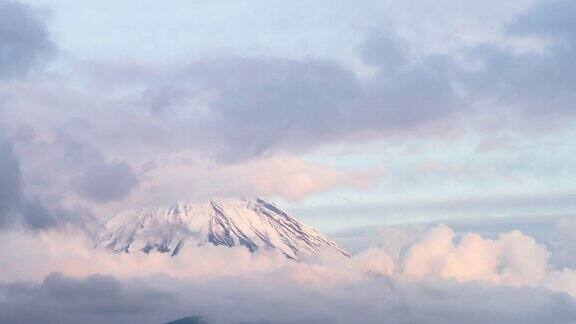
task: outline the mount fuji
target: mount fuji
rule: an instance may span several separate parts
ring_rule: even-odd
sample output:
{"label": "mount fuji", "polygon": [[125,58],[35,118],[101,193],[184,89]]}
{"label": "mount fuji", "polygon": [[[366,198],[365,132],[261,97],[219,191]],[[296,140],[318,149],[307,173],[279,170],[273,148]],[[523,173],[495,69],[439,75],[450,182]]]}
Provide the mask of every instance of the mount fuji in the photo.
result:
{"label": "mount fuji", "polygon": [[131,252],[140,250],[147,253],[154,250],[175,256],[189,244],[200,246],[211,244],[218,246],[244,246],[253,252],[259,249],[278,249],[288,257],[295,259],[302,255],[313,255],[321,249],[332,249],[346,256],[350,256],[346,250],[314,229],[304,224],[288,213],[283,211],[275,205],[260,199],[230,199],[228,200],[212,200],[208,202],[195,204],[180,202],[166,208],[145,208],[120,212],[102,226],[98,231],[96,246],[114,252]]}

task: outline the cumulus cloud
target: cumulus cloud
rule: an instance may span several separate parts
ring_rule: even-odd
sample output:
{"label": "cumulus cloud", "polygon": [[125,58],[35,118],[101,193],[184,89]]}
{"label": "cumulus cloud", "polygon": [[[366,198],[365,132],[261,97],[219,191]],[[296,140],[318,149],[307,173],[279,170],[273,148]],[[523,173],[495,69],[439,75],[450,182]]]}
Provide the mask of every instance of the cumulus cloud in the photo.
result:
{"label": "cumulus cloud", "polygon": [[548,271],[548,261],[550,254],[546,247],[538,243],[532,238],[518,231],[502,234],[495,240],[485,239],[477,234],[471,233],[465,235],[455,242],[455,233],[450,227],[441,226],[431,230],[423,239],[409,248],[404,260],[403,269],[406,274],[422,277],[433,277],[454,278],[461,281],[479,280],[520,285],[537,285],[541,284]]}
{"label": "cumulus cloud", "polygon": [[[502,233],[497,239],[488,239],[472,232],[457,238],[449,227],[439,226],[419,235],[415,242],[407,243],[398,261],[382,248],[372,248],[359,253],[351,258],[325,253],[296,262],[272,251],[263,251],[253,254],[241,247],[191,247],[176,257],[158,253],[114,254],[92,249],[83,237],[49,233],[38,236],[23,236],[17,233],[6,233],[0,236],[1,245],[26,244],[29,248],[25,254],[6,249],[1,253],[0,266],[0,320],[13,324],[40,320],[47,323],[74,322],[81,318],[85,323],[150,323],[165,322],[192,315],[200,315],[207,323],[347,323],[361,321],[365,323],[438,323],[455,322],[488,323],[500,322],[513,323],[570,322],[576,320],[575,299],[562,291],[575,294],[576,275],[573,269],[555,270],[548,264],[549,248],[519,232]],[[19,270],[13,265],[15,260],[19,260]]]}
{"label": "cumulus cloud", "polygon": [[[103,250],[93,249],[91,240],[83,236],[48,232],[37,235],[23,235],[13,232],[4,233],[1,237],[3,246],[28,246],[27,253],[22,255],[8,251],[3,252],[3,265],[0,274],[3,278],[15,279],[22,278],[40,278],[48,272],[60,271],[68,275],[81,276],[96,272],[113,274],[117,276],[148,275],[159,272],[185,278],[207,278],[268,273],[282,273],[287,270],[299,269],[288,277],[295,281],[328,282],[344,278],[357,279],[365,275],[385,276],[389,275],[419,278],[454,279],[461,281],[483,281],[497,284],[521,286],[542,286],[551,274],[558,277],[561,270],[550,263],[549,258],[552,253],[548,247],[538,242],[533,238],[518,231],[502,233],[494,239],[486,238],[476,233],[466,233],[458,235],[449,227],[442,225],[425,232],[412,231],[410,235],[415,238],[409,239],[401,235],[386,235],[383,239],[391,242],[358,252],[351,259],[324,252],[315,257],[307,257],[301,262],[294,262],[273,251],[261,251],[253,254],[241,247],[236,248],[187,246],[182,252],[183,256],[174,257],[160,253],[110,254]],[[28,264],[43,263],[42,267],[24,266]],[[18,257],[19,263],[9,261]],[[205,261],[201,264],[196,263],[199,258]],[[394,241],[401,246],[394,246]]]}

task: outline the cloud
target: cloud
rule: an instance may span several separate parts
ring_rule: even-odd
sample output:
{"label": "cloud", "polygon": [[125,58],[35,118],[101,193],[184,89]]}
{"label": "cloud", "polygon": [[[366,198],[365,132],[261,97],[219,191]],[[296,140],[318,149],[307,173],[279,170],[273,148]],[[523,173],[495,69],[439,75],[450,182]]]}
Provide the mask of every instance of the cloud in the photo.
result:
{"label": "cloud", "polygon": [[4,141],[0,142],[0,227],[4,227],[11,222],[11,215],[17,207],[18,202],[21,198],[21,189],[19,164],[10,144]]}
{"label": "cloud", "polygon": [[[517,39],[535,39],[541,43],[540,50],[530,50],[518,53],[494,43],[485,43],[467,50],[469,59],[481,67],[468,73],[463,73],[464,83],[474,95],[496,102],[498,107],[506,107],[506,118],[530,123],[526,129],[552,129],[568,120],[573,120],[573,104],[576,92],[574,85],[576,67],[572,58],[576,52],[576,33],[573,27],[576,16],[573,2],[561,0],[535,2],[530,9],[516,17],[505,29],[506,36]],[[496,114],[501,118],[504,114]],[[504,126],[512,124],[504,122]]]}
{"label": "cloud", "polygon": [[[150,167],[145,173],[141,186],[143,193],[134,198],[144,203],[151,201],[161,202],[166,201],[198,199],[203,200],[213,197],[230,197],[279,196],[291,200],[299,200],[315,193],[333,190],[340,188],[354,188],[361,191],[368,190],[376,184],[382,172],[376,169],[355,169],[339,170],[323,164],[308,162],[294,156],[276,156],[251,160],[240,163],[217,163],[209,159],[197,158],[185,155],[174,160],[163,161]],[[184,193],[181,188],[188,188]]]}
{"label": "cloud", "polygon": [[[574,301],[568,296],[543,290],[494,287],[475,283],[459,284],[452,282],[422,283],[406,282],[390,279],[374,279],[358,282],[351,286],[318,287],[313,289],[297,284],[287,285],[248,281],[241,278],[232,278],[200,283],[169,279],[119,280],[110,276],[93,275],[83,279],[76,279],[57,274],[51,274],[40,284],[10,284],[1,286],[0,319],[8,323],[27,323],[40,321],[44,323],[80,322],[87,323],[160,323],[198,313],[209,323],[348,323],[360,321],[364,323],[445,323],[449,322],[486,323],[502,322],[513,323],[569,322],[575,320]],[[165,288],[158,287],[161,282]]]}
{"label": "cloud", "polygon": [[[389,70],[382,62],[368,57],[386,57],[385,41],[390,46],[408,46],[391,31],[378,31],[366,40],[364,54],[375,73],[370,77],[360,77],[349,67],[328,58],[295,59],[275,57],[248,57],[236,56],[202,59],[174,65],[158,65],[135,62],[83,62],[78,69],[78,77],[88,81],[90,88],[79,91],[65,82],[45,84],[41,82],[26,89],[10,89],[27,93],[25,97],[14,96],[13,106],[39,105],[43,109],[53,109],[52,102],[76,105],[90,104],[90,109],[72,111],[49,117],[47,121],[34,120],[34,116],[13,114],[16,120],[46,129],[48,125],[63,129],[78,141],[88,139],[96,146],[106,150],[105,154],[124,155],[137,151],[147,151],[149,156],[191,150],[218,161],[232,163],[269,156],[306,153],[328,144],[348,143],[383,138],[430,136],[444,138],[456,131],[436,124],[447,120],[464,105],[450,78],[451,59],[447,56],[413,57],[399,50],[397,56],[403,63]],[[114,112],[114,120],[102,119]],[[73,127],[80,122],[91,127]],[[112,75],[118,75],[116,82],[109,81]],[[105,122],[93,123],[96,118]],[[34,101],[38,96],[42,102]]]}
{"label": "cloud", "polygon": [[[484,115],[495,116],[497,123],[487,122],[498,130],[488,136],[501,137],[498,131],[523,125],[519,120],[545,123],[553,118],[560,123],[571,118],[556,118],[570,112],[573,93],[570,59],[573,48],[570,29],[553,22],[569,18],[570,10],[561,10],[567,4],[558,0],[537,6],[515,19],[503,32],[503,40],[451,48],[441,53],[425,51],[401,35],[399,28],[374,26],[356,49],[355,61],[370,73],[361,74],[353,67],[331,57],[229,56],[211,56],[186,62],[156,64],[139,61],[139,57],[109,62],[87,61],[62,62],[75,71],[76,82],[62,72],[23,82],[11,82],[0,87],[8,100],[0,112],[12,134],[27,127],[37,134],[33,151],[30,142],[16,143],[27,176],[52,185],[44,191],[57,192],[71,200],[78,199],[88,204],[97,204],[127,201],[131,194],[142,194],[153,186],[141,186],[147,180],[143,165],[159,164],[169,173],[166,161],[185,155],[211,160],[219,167],[210,170],[228,176],[214,176],[218,181],[235,183],[237,178],[246,180],[242,186],[232,185],[240,195],[245,187],[254,186],[254,191],[297,199],[332,188],[345,186],[358,187],[356,182],[325,172],[309,177],[302,172],[290,182],[286,180],[293,174],[291,168],[267,184],[260,175],[247,177],[243,172],[262,160],[292,158],[330,146],[353,146],[364,141],[383,140],[393,146],[406,140],[451,139],[471,133],[486,125]],[[506,42],[532,36],[546,41],[541,52],[530,51],[519,53],[506,46]],[[192,177],[203,178],[206,168],[191,166]],[[213,185],[214,191],[201,196],[220,195],[224,190],[219,185]],[[90,163],[91,151],[98,152],[98,163]],[[73,145],[90,148],[88,153],[74,150]],[[502,146],[497,140],[484,146]],[[109,183],[116,184],[110,189],[101,189]],[[155,179],[163,179],[152,171]]]}
{"label": "cloud", "polygon": [[28,199],[23,192],[20,165],[19,161],[14,152],[11,144],[5,140],[0,141],[0,229],[19,224],[35,229],[39,229],[54,226],[55,222],[53,215],[34,199]]}
{"label": "cloud", "polygon": [[127,196],[130,192],[139,182],[139,180],[130,165],[124,162],[112,162],[93,165],[85,170],[78,180],[79,193],[86,198],[94,201],[103,203],[115,200],[119,200]]}
{"label": "cloud", "polygon": [[413,240],[401,235],[386,235],[381,239],[395,242],[403,246],[399,254],[389,253],[395,244],[389,244],[364,250],[349,258],[324,252],[297,262],[273,251],[250,252],[243,247],[189,246],[177,257],[156,253],[111,254],[103,250],[95,250],[85,236],[71,233],[44,232],[39,235],[7,232],[0,235],[0,245],[5,247],[26,246],[26,251],[6,247],[0,253],[0,322],[25,323],[40,320],[47,323],[76,322],[80,319],[86,323],[158,323],[198,314],[208,323],[348,323],[360,320],[365,323],[445,323],[449,322],[494,323],[562,323],[576,320],[576,272],[570,268],[557,268],[549,264],[550,248],[518,231],[502,233],[492,240],[475,233],[457,234],[448,226],[438,226],[425,231],[412,231]]}
{"label": "cloud", "polygon": [[6,139],[0,136],[0,230],[15,226],[22,226],[29,229],[36,230],[40,230],[74,224],[83,227],[92,221],[93,216],[90,211],[84,209],[79,207],[67,208],[62,207],[57,201],[49,205],[40,197],[28,194],[23,185],[20,162],[14,151],[11,143]]}
{"label": "cloud", "polygon": [[[6,129],[10,128],[5,120],[2,119],[0,135],[0,230],[15,226],[21,226],[28,229],[39,230],[58,227],[68,224],[82,224],[93,216],[90,213],[78,207],[70,208],[64,208],[57,201],[49,204],[37,195],[29,194],[23,180],[21,162],[15,151],[13,139],[6,136]],[[36,9],[16,1],[0,1],[0,79],[11,79],[24,76],[42,66],[55,50],[55,46],[51,41],[43,16]],[[2,97],[0,103],[0,112],[8,111],[11,107],[7,100],[8,95]],[[26,133],[20,135],[26,138]]]}
{"label": "cloud", "polygon": [[26,74],[41,65],[55,50],[55,46],[50,39],[44,19],[36,10],[27,5],[14,1],[3,1],[0,1],[0,78],[10,78]]}
{"label": "cloud", "polygon": [[[481,281],[504,285],[545,287],[550,278],[568,278],[573,270],[556,266],[550,263],[551,252],[547,246],[518,230],[499,234],[493,239],[471,232],[456,234],[452,228],[442,225],[426,231],[413,231],[405,233],[382,232],[383,237],[377,246],[360,251],[350,259],[324,251],[317,256],[305,258],[302,262],[294,262],[275,251],[263,251],[252,253],[242,247],[233,248],[209,246],[201,247],[187,246],[178,257],[160,253],[111,254],[103,250],[93,248],[93,242],[88,238],[79,234],[52,232],[44,232],[39,235],[8,232],[0,236],[1,246],[28,246],[27,252],[21,253],[8,249],[2,253],[0,277],[8,279],[40,279],[48,272],[59,271],[71,276],[84,276],[93,273],[107,273],[122,277],[145,276],[157,273],[164,273],[180,278],[214,278],[229,276],[257,277],[263,275],[280,276],[276,279],[320,284],[362,279],[366,276],[396,276],[400,278],[445,279],[455,279],[461,282],[472,281]],[[575,290],[559,289],[576,295]],[[199,258],[205,261],[201,264],[196,263]],[[549,232],[550,236],[557,236],[556,232]],[[34,268],[32,264],[43,264]],[[573,245],[570,239],[565,242]],[[11,262],[17,258],[19,262]]]}
{"label": "cloud", "polygon": [[535,3],[528,11],[518,16],[516,20],[510,25],[508,29],[512,34],[523,35],[533,35],[539,37],[548,37],[557,42],[568,41],[565,45],[573,45],[576,40],[576,31],[575,33],[576,23],[574,20],[576,6],[573,1],[563,0],[553,0]]}
{"label": "cloud", "polygon": [[[281,255],[267,252],[252,254],[245,249],[219,247],[197,248],[192,247],[176,258],[161,254],[109,254],[91,249],[69,238],[45,234],[26,238],[19,234],[10,234],[14,243],[26,240],[36,262],[36,267],[21,267],[28,272],[14,272],[15,277],[8,275],[11,261],[24,256],[6,249],[2,253],[0,272],[0,321],[8,323],[26,323],[40,321],[44,323],[76,322],[91,323],[161,323],[192,315],[199,315],[208,323],[348,323],[360,321],[364,323],[446,323],[454,322],[481,323],[562,323],[576,320],[575,299],[566,294],[549,290],[542,287],[561,291],[571,289],[576,281],[574,270],[550,271],[541,283],[535,283],[532,276],[511,269],[541,269],[541,246],[519,233],[505,233],[496,241],[486,240],[473,233],[455,242],[450,229],[444,226],[429,230],[417,243],[412,244],[407,259],[415,260],[415,250],[446,259],[442,264],[453,272],[442,271],[441,278],[431,274],[419,279],[407,274],[407,268],[395,268],[393,260],[382,249],[369,249],[349,259],[325,254],[299,262],[289,260]],[[508,278],[528,278],[528,284],[535,287],[519,286],[521,282],[499,282],[483,275],[492,272],[503,274]],[[495,259],[508,260],[502,269],[485,266]],[[41,278],[40,282],[12,280],[18,278]],[[9,243],[5,233],[1,238],[4,247]],[[54,268],[58,268],[64,273],[50,273]],[[458,273],[467,275],[453,280]],[[429,249],[420,249],[424,244]]]}
{"label": "cloud", "polygon": [[538,4],[502,28],[507,42],[529,36],[545,41],[541,52],[530,51],[519,53],[500,42],[485,42],[471,46],[464,46],[449,53],[426,53],[410,44],[391,28],[374,29],[364,40],[360,48],[360,59],[375,72],[367,77],[359,77],[348,67],[328,59],[297,60],[254,57],[233,57],[195,62],[173,75],[168,84],[151,85],[146,93],[154,93],[148,107],[154,111],[182,111],[191,106],[197,106],[195,99],[208,92],[212,97],[204,103],[205,114],[197,127],[209,143],[208,147],[199,148],[222,158],[247,158],[273,152],[301,152],[335,142],[345,143],[367,139],[389,139],[424,136],[440,138],[451,138],[465,130],[459,129],[469,122],[475,127],[483,128],[483,116],[490,113],[504,121],[497,125],[500,130],[519,130],[514,121],[531,121],[532,125],[546,121],[562,122],[562,113],[570,113],[575,92],[572,59],[575,49],[573,33],[569,22],[573,11],[569,1],[550,1]]}
{"label": "cloud", "polygon": [[[353,145],[369,140],[385,140],[393,145],[406,139],[449,139],[483,129],[487,114],[493,142],[485,142],[484,148],[508,147],[509,140],[497,132],[504,130],[512,134],[526,125],[558,126],[573,121],[576,39],[573,1],[557,0],[537,3],[505,27],[501,39],[451,47],[437,53],[425,52],[394,29],[373,28],[359,47],[349,66],[339,57],[242,56],[234,55],[196,59],[190,62],[159,65],[137,62],[84,62],[90,68],[73,70],[76,66],[64,56],[54,73],[22,78],[39,68],[54,49],[42,16],[27,5],[0,0],[0,62],[1,126],[10,136],[0,146],[0,322],[158,323],[197,314],[212,323],[383,323],[496,323],[574,322],[576,286],[572,221],[558,223],[555,238],[546,240],[512,229],[487,235],[440,226],[431,229],[381,230],[378,246],[364,250],[349,259],[324,253],[296,263],[271,250],[252,254],[242,248],[191,247],[175,258],[160,253],[119,255],[93,249],[87,238],[66,228],[83,225],[93,218],[86,205],[98,204],[119,208],[125,205],[224,195],[279,195],[292,201],[337,188],[369,189],[379,181],[381,170],[337,168],[297,157],[328,146]],[[389,212],[412,210],[428,213],[497,209],[510,210],[510,205],[572,207],[574,194],[558,194],[458,199],[427,203],[408,203],[385,206]],[[455,175],[462,170],[428,164],[426,173]],[[528,39],[535,40],[539,48],[518,51],[511,43]],[[382,208],[368,206],[369,212],[381,214]],[[14,232],[19,227],[33,231]]]}
{"label": "cloud", "polygon": [[304,150],[336,137],[347,127],[345,122],[356,124],[352,117],[360,117],[348,113],[360,94],[361,86],[354,73],[329,60],[309,60],[303,61],[280,58],[229,57],[195,62],[176,68],[165,69],[156,79],[163,81],[144,84],[145,90],[137,103],[139,114],[144,106],[153,118],[145,120],[154,128],[158,141],[165,141],[172,147],[188,147],[222,161],[239,161],[272,153],[285,153]]}
{"label": "cloud", "polygon": [[[227,161],[242,160],[265,155],[307,152],[327,143],[355,141],[390,136],[411,136],[432,127],[436,132],[428,132],[432,136],[444,137],[448,133],[434,127],[434,123],[445,120],[464,105],[450,78],[452,61],[449,56],[418,57],[413,59],[401,50],[395,51],[394,68],[388,68],[386,58],[392,48],[401,47],[402,40],[379,34],[367,39],[364,54],[370,64],[375,64],[375,76],[362,79],[347,67],[328,59],[295,60],[282,58],[250,57],[232,57],[199,61],[177,69],[167,69],[158,75],[159,83],[144,83],[145,90],[138,107],[146,106],[154,118],[147,121],[157,129],[155,134],[172,145],[191,147],[217,159]],[[204,140],[200,142],[193,140],[200,137]],[[142,73],[140,69],[133,73]]]}
{"label": "cloud", "polygon": [[409,248],[404,259],[403,269],[406,274],[422,277],[433,277],[454,278],[461,281],[479,280],[518,285],[538,285],[542,283],[548,270],[548,261],[550,254],[546,247],[537,243],[534,239],[518,231],[502,234],[495,240],[485,239],[478,235],[473,233],[466,234],[455,243],[455,235],[452,229],[445,226],[441,226],[431,230],[423,239]]}
{"label": "cloud", "polygon": [[[447,48],[440,52],[425,51],[403,34],[401,28],[375,26],[353,50],[354,64],[335,56],[309,57],[238,55],[208,55],[185,62],[154,64],[140,61],[138,56],[107,62],[62,58],[62,64],[74,71],[74,80],[62,70],[39,77],[2,84],[0,90],[7,100],[0,111],[1,118],[12,137],[25,127],[35,134],[33,142],[15,142],[26,182],[34,184],[34,191],[63,196],[67,202],[79,202],[89,206],[116,203],[118,209],[145,196],[155,196],[166,184],[170,169],[179,169],[183,163],[173,156],[184,156],[206,160],[186,169],[194,184],[206,184],[192,200],[214,195],[241,195],[245,192],[298,199],[336,188],[368,188],[347,175],[358,173],[338,168],[292,167],[302,155],[329,147],[354,147],[359,143],[382,140],[392,147],[408,138],[423,141],[440,138],[449,139],[473,133],[486,122],[497,129],[492,136],[498,140],[485,147],[504,147],[500,130],[514,128],[533,122],[570,122],[571,106],[573,90],[570,73],[571,32],[554,21],[569,20],[570,10],[561,8],[571,5],[560,1],[552,1],[535,7],[514,19],[509,27],[502,26],[501,40]],[[268,181],[263,174],[247,176],[263,159],[279,167],[281,159],[293,159]],[[517,51],[510,49],[509,43],[528,37],[544,41],[540,51]],[[92,153],[73,149],[74,144],[99,153],[98,163],[89,162]],[[180,197],[192,192],[190,184],[168,193]],[[465,209],[461,202],[446,202],[447,209]],[[472,172],[484,175],[493,171],[481,168]],[[409,183],[410,175],[402,174],[399,182]],[[435,178],[447,179],[451,174],[439,172]],[[155,164],[162,166],[149,172],[146,167]],[[110,189],[101,189],[110,182],[116,184]],[[406,210],[411,206],[390,206]],[[206,169],[217,175],[205,175]],[[437,180],[420,177],[430,183]],[[481,201],[478,209],[486,208]]]}
{"label": "cloud", "polygon": [[47,276],[40,285],[32,285],[24,283],[0,284],[0,299],[4,302],[0,302],[0,321],[7,323],[70,323],[74,322],[97,323],[127,323],[162,322],[162,318],[156,317],[157,309],[167,307],[176,301],[176,296],[152,289],[141,282],[122,282],[111,276],[92,275],[84,279],[76,279],[60,275],[55,273]]}

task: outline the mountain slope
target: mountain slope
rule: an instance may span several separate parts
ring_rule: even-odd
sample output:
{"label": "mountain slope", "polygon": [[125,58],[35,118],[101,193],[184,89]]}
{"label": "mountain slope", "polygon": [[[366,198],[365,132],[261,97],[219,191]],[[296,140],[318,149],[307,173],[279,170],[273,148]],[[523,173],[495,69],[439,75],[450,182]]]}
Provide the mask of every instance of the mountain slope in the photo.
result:
{"label": "mountain slope", "polygon": [[213,200],[209,202],[197,204],[177,203],[168,208],[153,208],[132,210],[119,213],[101,227],[97,236],[97,246],[115,252],[128,252],[139,250],[146,252],[155,250],[176,255],[187,243],[199,246],[208,244],[230,246],[242,245],[253,251],[262,248],[277,248],[290,258],[295,258],[299,255],[308,255],[316,253],[319,248],[332,248],[347,256],[350,256],[343,248],[320,233],[304,224],[291,215],[281,210],[276,206],[261,199],[236,199],[234,200]]}

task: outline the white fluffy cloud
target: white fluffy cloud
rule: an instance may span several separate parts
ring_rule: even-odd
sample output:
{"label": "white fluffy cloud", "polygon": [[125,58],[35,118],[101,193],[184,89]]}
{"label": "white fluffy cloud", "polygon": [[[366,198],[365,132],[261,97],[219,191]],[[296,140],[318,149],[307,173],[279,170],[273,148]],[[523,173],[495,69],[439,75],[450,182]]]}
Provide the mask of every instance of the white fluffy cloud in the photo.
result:
{"label": "white fluffy cloud", "polygon": [[10,247],[27,246],[26,252],[7,249],[0,253],[0,278],[8,280],[25,279],[40,279],[50,272],[60,272],[72,276],[84,276],[94,273],[103,273],[123,277],[141,276],[162,273],[181,278],[216,278],[222,276],[278,274],[297,281],[326,282],[334,280],[350,280],[370,276],[394,276],[409,280],[432,279],[455,279],[460,282],[473,281],[485,281],[493,284],[519,286],[550,287],[576,295],[576,290],[569,288],[576,285],[576,281],[560,286],[559,280],[576,280],[575,271],[569,268],[557,269],[548,261],[553,252],[546,246],[519,231],[504,232],[494,239],[485,238],[476,233],[466,233],[459,238],[450,227],[441,224],[421,234],[414,240],[403,240],[402,253],[396,256],[389,241],[388,247],[374,247],[358,252],[350,259],[324,251],[317,256],[294,262],[273,251],[262,251],[253,254],[241,247],[230,248],[216,247],[189,247],[176,257],[159,253],[111,254],[103,250],[95,250],[90,239],[84,236],[51,232],[36,234],[24,234],[16,232],[8,232],[0,236],[0,245]]}
{"label": "white fluffy cloud", "polygon": [[[162,161],[146,173],[146,178],[143,184],[144,193],[140,197],[147,201],[164,201],[177,198],[184,199],[192,197],[207,199],[213,196],[263,196],[278,195],[291,200],[297,200],[319,192],[331,190],[342,187],[355,188],[359,190],[369,189],[376,184],[381,175],[380,171],[376,169],[341,170],[317,163],[310,163],[302,159],[292,156],[278,156],[259,158],[242,163],[226,164],[217,163],[210,160],[182,156],[166,161]],[[187,188],[186,192],[182,192],[182,188]]]}
{"label": "white fluffy cloud", "polygon": [[[553,251],[533,238],[518,231],[503,233],[491,240],[474,233],[458,235],[449,227],[440,225],[423,232],[412,232],[414,239],[400,241],[402,253],[395,255],[394,249],[372,248],[360,252],[350,258],[324,252],[297,262],[272,251],[263,251],[252,254],[243,248],[209,247],[188,248],[175,258],[160,253],[143,254],[112,254],[92,248],[89,239],[76,235],[46,232],[36,235],[9,232],[0,236],[0,245],[6,247],[0,254],[0,299],[0,309],[10,308],[14,319],[32,319],[36,314],[22,311],[42,296],[50,296],[51,302],[39,302],[52,322],[83,316],[93,321],[153,323],[191,315],[202,315],[209,323],[297,323],[315,323],[320,322],[349,323],[360,319],[367,323],[437,323],[458,322],[470,316],[473,323],[509,322],[528,323],[548,320],[552,323],[576,320],[575,300],[564,292],[576,296],[576,269],[557,269],[548,262]],[[121,298],[122,315],[115,314],[106,307],[95,311],[102,299]],[[81,306],[66,300],[76,294],[85,294],[85,304]],[[152,308],[145,311],[135,311],[137,303],[151,303]],[[147,300],[149,296],[162,296],[162,300],[174,300],[173,304]],[[112,293],[96,287],[95,282],[110,287]],[[20,296],[15,300],[5,299],[11,292]],[[68,308],[60,309],[58,304],[72,303]],[[27,246],[26,251],[16,250],[15,246]],[[21,280],[30,282],[24,286],[14,283]],[[391,236],[383,239],[395,240],[399,237]]]}
{"label": "white fluffy cloud", "polygon": [[548,261],[550,254],[546,247],[536,242],[533,238],[516,231],[502,234],[495,240],[485,239],[474,233],[467,233],[455,243],[455,233],[450,227],[440,226],[430,230],[423,239],[410,247],[404,260],[403,269],[406,274],[421,277],[431,277],[454,278],[460,281],[481,280],[498,283],[521,285],[540,285],[548,272]]}

